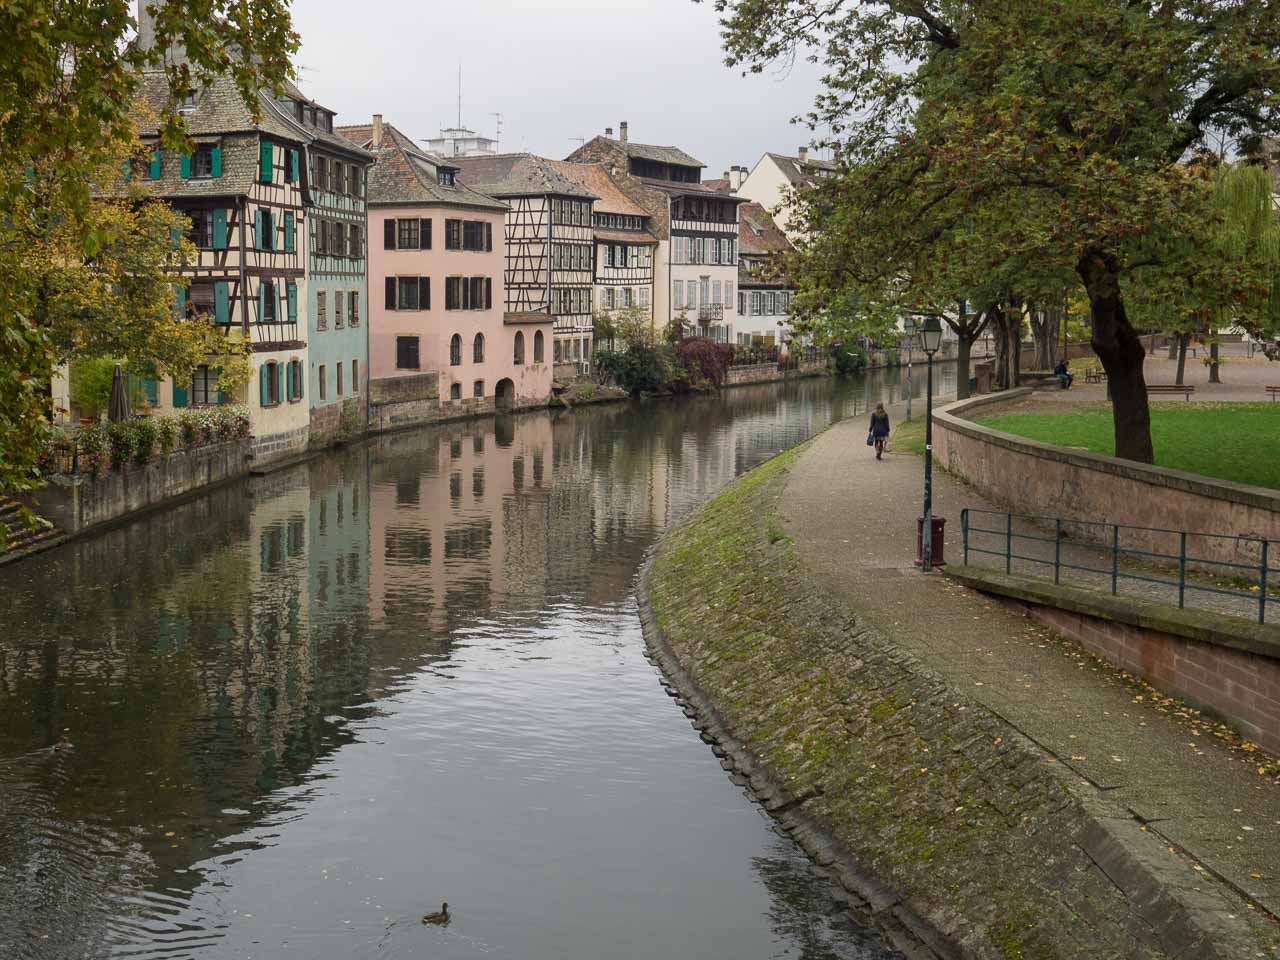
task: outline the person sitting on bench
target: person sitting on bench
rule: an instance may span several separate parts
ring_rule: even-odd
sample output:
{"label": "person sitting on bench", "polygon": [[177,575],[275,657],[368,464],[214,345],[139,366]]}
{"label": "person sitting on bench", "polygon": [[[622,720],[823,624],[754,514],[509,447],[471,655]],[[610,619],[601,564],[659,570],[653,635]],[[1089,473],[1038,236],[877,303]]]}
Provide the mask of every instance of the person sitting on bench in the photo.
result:
{"label": "person sitting on bench", "polygon": [[1058,378],[1062,385],[1063,390],[1071,387],[1074,377],[1069,371],[1068,366],[1068,362],[1065,358],[1060,360],[1053,372],[1054,376]]}

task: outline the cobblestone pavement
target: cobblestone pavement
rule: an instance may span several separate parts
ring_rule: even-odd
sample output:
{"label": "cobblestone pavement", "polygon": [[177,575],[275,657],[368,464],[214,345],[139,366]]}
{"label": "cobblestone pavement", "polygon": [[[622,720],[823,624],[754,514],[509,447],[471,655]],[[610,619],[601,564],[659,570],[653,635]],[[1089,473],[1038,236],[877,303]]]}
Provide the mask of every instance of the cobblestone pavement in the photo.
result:
{"label": "cobblestone pavement", "polygon": [[[938,576],[923,576],[914,568],[915,530],[922,489],[921,460],[913,454],[891,453],[878,463],[865,445],[866,422],[860,418],[837,424],[800,454],[788,481],[780,513],[802,561],[825,588],[957,687],[975,698],[1145,824],[1157,855],[1180,850],[1254,900],[1258,909],[1280,916],[1280,785],[1256,772],[1255,763],[1222,745],[1209,726],[1145,698],[1118,672],[994,601]],[[934,477],[935,512],[957,524],[962,507],[995,509],[963,485],[944,475]],[[948,559],[960,561],[958,530],[948,531]],[[890,408],[895,424],[904,411]]]}

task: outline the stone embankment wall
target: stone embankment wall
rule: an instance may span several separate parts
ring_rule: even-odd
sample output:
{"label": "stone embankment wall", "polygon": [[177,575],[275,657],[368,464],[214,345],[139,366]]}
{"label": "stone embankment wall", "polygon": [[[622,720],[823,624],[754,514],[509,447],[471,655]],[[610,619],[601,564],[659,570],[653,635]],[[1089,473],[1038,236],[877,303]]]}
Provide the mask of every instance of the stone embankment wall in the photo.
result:
{"label": "stone embankment wall", "polygon": [[95,479],[85,475],[56,477],[45,487],[29,498],[38,513],[66,533],[74,533],[245,475],[254,461],[254,439],[247,438],[212,444],[157,457],[147,464],[127,463],[118,469],[108,470]]}
{"label": "stone embankment wall", "polygon": [[854,896],[858,910],[912,956],[1015,958],[1222,956],[1214,934],[1205,932],[1136,850],[1145,849],[1141,827],[1119,806],[1112,807],[999,718],[967,698],[813,587],[776,515],[790,453],[750,473],[664,538],[642,578],[642,616],[652,650],[708,741],[771,813]]}
{"label": "stone embankment wall", "polygon": [[[974,486],[979,493],[1017,513],[1060,516],[1066,519],[1226,535],[1226,539],[1196,537],[1188,552],[1208,560],[1258,564],[1260,550],[1256,537],[1280,541],[1280,493],[1043,443],[1011,435],[972,422],[972,418],[997,414],[1002,407],[1031,393],[1024,389],[952,403],[935,414],[934,451],[942,467]],[[1167,536],[1144,536],[1126,531],[1123,545],[1169,553],[1172,545]],[[1108,543],[1109,529],[1082,525],[1068,531],[1079,538]],[[1203,569],[1221,575],[1247,575],[1243,570],[1227,571],[1211,564]]]}
{"label": "stone embankment wall", "polygon": [[796,369],[781,370],[776,363],[767,363],[730,367],[726,374],[724,386],[731,386],[779,381],[794,377],[822,376],[830,372],[830,363],[826,357],[813,360],[801,360]]}

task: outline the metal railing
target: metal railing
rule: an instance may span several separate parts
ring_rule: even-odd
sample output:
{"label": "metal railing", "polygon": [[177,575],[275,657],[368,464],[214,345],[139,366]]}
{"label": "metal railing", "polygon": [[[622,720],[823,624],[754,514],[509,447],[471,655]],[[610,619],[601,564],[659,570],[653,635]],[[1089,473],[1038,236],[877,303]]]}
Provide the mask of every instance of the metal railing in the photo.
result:
{"label": "metal railing", "polygon": [[[971,553],[1002,559],[1005,573],[1013,573],[1014,560],[1052,568],[1054,584],[1061,584],[1065,573],[1086,575],[1077,579],[1093,579],[1092,588],[1102,587],[1117,596],[1123,583],[1153,585],[1176,594],[1178,608],[1188,607],[1189,594],[1231,598],[1231,612],[1252,608],[1259,623],[1265,623],[1270,604],[1280,603],[1280,591],[1274,589],[1280,567],[1269,564],[1280,560],[1280,543],[1263,537],[1214,534],[966,508],[961,511],[964,563],[969,566]],[[1209,608],[1223,610],[1222,600]],[[1239,559],[1221,559],[1233,555]]]}

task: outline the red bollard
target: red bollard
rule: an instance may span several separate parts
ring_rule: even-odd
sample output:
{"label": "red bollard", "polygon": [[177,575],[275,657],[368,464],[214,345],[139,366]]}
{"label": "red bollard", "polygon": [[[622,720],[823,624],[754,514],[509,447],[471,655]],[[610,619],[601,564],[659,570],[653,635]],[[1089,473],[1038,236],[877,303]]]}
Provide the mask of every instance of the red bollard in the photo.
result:
{"label": "red bollard", "polygon": [[[944,537],[946,518],[934,515],[932,521],[931,566],[944,566],[946,562],[944,554]],[[917,526],[917,557],[914,564],[919,567],[923,565],[923,517],[918,517]]]}

